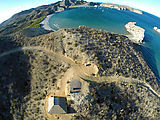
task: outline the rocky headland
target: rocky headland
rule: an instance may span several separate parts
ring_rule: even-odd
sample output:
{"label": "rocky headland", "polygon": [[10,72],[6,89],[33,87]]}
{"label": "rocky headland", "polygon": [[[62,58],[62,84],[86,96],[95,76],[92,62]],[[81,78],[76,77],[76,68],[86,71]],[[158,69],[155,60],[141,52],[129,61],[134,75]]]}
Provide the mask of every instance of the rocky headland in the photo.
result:
{"label": "rocky headland", "polygon": [[[95,120],[99,119],[103,120],[124,119],[133,119],[137,120],[141,119],[148,120],[160,120],[160,89],[156,77],[144,60],[140,45],[130,40],[127,36],[108,32],[83,26],[72,29],[61,29],[55,32],[42,29],[44,28],[39,28],[39,25],[44,18],[48,15],[54,13],[59,10],[67,9],[68,5],[67,1],[74,3],[73,1],[69,0],[55,3],[51,5],[43,6],[18,13],[4,23],[0,25],[0,102],[0,120],[58,120]],[[80,93],[65,97],[70,97],[73,99],[67,101],[69,114],[57,114],[48,116],[46,112],[46,98],[51,92],[60,91],[64,91],[65,87],[64,82],[67,86],[70,81],[65,81],[67,80],[76,76],[83,84],[81,95]],[[88,69],[87,63],[95,64],[94,65],[93,69]],[[74,4],[84,4],[83,0],[79,3],[78,1]],[[91,71],[95,71],[92,74]]]}
{"label": "rocky headland", "polygon": [[125,25],[126,30],[129,32],[129,35],[126,36],[130,38],[129,39],[136,43],[140,44],[140,42],[141,44],[144,38],[145,29],[142,28],[136,25],[136,22],[129,22],[129,23]]}
{"label": "rocky headland", "polygon": [[143,12],[137,9],[129,7],[129,6],[124,5],[120,5],[109,3],[103,3],[99,5],[103,7],[113,8],[119,10],[126,10],[134,12],[139,14],[143,14]]}

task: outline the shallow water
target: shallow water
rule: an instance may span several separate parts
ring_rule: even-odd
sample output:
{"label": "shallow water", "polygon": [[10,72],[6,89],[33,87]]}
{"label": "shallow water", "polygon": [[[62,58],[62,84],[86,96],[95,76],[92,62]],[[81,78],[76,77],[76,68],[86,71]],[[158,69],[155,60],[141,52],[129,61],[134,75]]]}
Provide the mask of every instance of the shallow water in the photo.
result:
{"label": "shallow water", "polygon": [[115,9],[113,9],[102,7],[94,8],[96,7],[76,7],[78,8],[73,8],[69,10],[67,10],[63,12],[57,13],[50,18],[49,21],[49,25],[52,29],[57,30],[61,28],[76,28],[80,25],[84,25],[89,27],[96,28],[108,31],[110,32],[126,34],[127,32],[123,26],[129,22],[136,22],[138,26],[139,26],[145,29],[145,36],[144,41],[146,42],[142,45],[141,49],[143,53],[145,59],[148,64],[159,80],[160,80],[160,34],[159,34],[153,30],[153,27],[157,27],[160,28],[160,18],[157,17],[152,15],[145,12],[144,13],[143,15],[137,14],[133,12],[127,11],[119,11]]}

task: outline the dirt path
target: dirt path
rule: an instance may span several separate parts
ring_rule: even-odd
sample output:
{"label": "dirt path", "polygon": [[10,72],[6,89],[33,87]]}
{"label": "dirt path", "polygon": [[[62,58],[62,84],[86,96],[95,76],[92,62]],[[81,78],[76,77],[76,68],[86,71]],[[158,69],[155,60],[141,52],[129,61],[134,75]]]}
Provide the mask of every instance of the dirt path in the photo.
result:
{"label": "dirt path", "polygon": [[150,85],[144,82],[137,79],[130,78],[126,78],[122,76],[118,77],[119,76],[112,76],[114,77],[109,77],[111,78],[110,82],[120,82],[121,81],[126,82],[132,84],[140,85],[146,88],[150,91],[153,93],[151,94],[153,94],[159,98],[160,98],[160,94],[158,93],[153,89],[152,88]]}
{"label": "dirt path", "polygon": [[56,93],[57,95],[66,96],[65,90],[66,90],[67,81],[69,81],[74,75],[73,68],[71,68],[67,70],[67,73],[66,71],[63,77],[63,78],[58,81],[57,86],[57,87],[60,89],[56,91]]}
{"label": "dirt path", "polygon": [[[58,83],[57,87],[58,85],[59,89],[58,91],[55,91],[60,94],[61,93],[63,95],[65,95],[65,87],[67,83],[67,82],[71,77],[76,76],[73,78],[77,78],[79,74],[80,75],[83,76],[81,75],[87,76],[85,75],[90,75],[91,73],[98,72],[97,70],[92,69],[92,66],[86,67],[83,65],[77,64],[71,59],[70,58],[63,55],[59,53],[56,53],[51,50],[47,49],[43,47],[35,46],[29,46],[27,47],[23,47],[17,48],[9,51],[3,52],[5,53],[0,54],[0,58],[20,51],[27,50],[33,51],[34,50],[39,50],[44,51],[48,53],[53,56],[56,56],[56,58],[65,62],[71,65],[72,66],[64,75],[62,79],[61,79],[56,83]],[[93,68],[95,67],[94,65]]]}
{"label": "dirt path", "polygon": [[[72,76],[76,73],[80,78],[86,79],[94,81],[95,80],[99,82],[103,82],[107,80],[107,81],[112,82],[118,82],[123,81],[128,83],[141,85],[145,87],[149,90],[155,95],[160,98],[160,94],[155,91],[150,85],[146,83],[132,78],[128,78],[116,76],[102,78],[96,77],[88,77],[92,74],[90,73],[96,70],[92,70],[91,69],[93,68],[85,68],[85,66],[83,65],[77,64],[70,58],[58,53],[56,53],[51,50],[47,49],[43,47],[35,46],[31,46],[27,47],[23,47],[17,48],[9,51],[3,52],[5,53],[0,54],[0,58],[3,57],[4,57],[10,54],[25,50],[39,50],[44,51],[48,53],[51,53],[49,54],[55,56],[61,60],[62,60],[70,64],[71,64],[72,67],[66,72],[64,76],[59,83],[60,90],[64,95],[65,91],[65,85],[67,84],[67,80],[70,78],[67,78],[68,76]],[[89,72],[90,70],[92,71],[90,72]],[[63,79],[66,78],[68,79]]]}
{"label": "dirt path", "polygon": [[53,51],[43,47],[37,46],[31,46],[27,47],[23,47],[17,48],[9,51],[3,52],[5,53],[0,54],[0,58],[8,55],[14,53],[25,50],[31,50],[29,51],[37,50],[44,51],[48,53],[51,53],[49,54],[55,56],[60,59],[61,59],[66,62],[72,65],[75,64],[73,60],[68,57],[65,56],[61,54],[53,52]]}
{"label": "dirt path", "polygon": [[82,76],[84,77],[80,76],[85,79],[85,78],[89,80],[99,82],[97,83],[105,82],[106,81],[110,83],[114,82],[118,83],[119,82],[126,82],[130,84],[133,84],[140,85],[146,88],[150,91],[153,93],[151,94],[153,94],[159,98],[160,98],[160,93],[158,93],[148,84],[143,81],[137,80],[139,79],[130,78],[126,78],[122,76],[118,76],[104,77],[96,77],[98,78],[94,77],[86,77]]}

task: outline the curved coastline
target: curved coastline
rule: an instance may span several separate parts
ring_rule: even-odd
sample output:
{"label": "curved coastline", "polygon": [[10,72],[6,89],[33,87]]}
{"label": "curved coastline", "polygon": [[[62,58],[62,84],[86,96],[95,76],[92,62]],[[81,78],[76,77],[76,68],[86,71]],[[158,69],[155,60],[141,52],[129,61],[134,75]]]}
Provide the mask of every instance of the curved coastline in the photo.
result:
{"label": "curved coastline", "polygon": [[[134,25],[134,30],[133,31],[129,29],[131,29],[131,28],[130,24],[128,28],[126,28],[127,23],[124,27],[125,27],[127,32],[129,32],[129,34],[122,34],[124,35],[128,37],[130,37],[128,38],[138,44],[142,43],[143,37],[144,39],[144,34],[145,30],[144,29],[137,26],[136,27],[139,27],[135,29],[135,27]],[[42,28],[46,29],[44,30],[56,31],[56,30],[50,27],[49,24],[49,19],[55,14],[51,14],[47,16],[41,23],[42,24]],[[81,7],[95,7],[93,6],[84,6],[86,5],[82,6],[83,5],[79,6],[72,6],[68,8],[67,10],[76,8]],[[140,31],[140,29],[144,30],[140,32],[141,34],[140,35],[136,33]],[[55,13],[59,13],[64,11],[67,9],[57,12]],[[102,7],[104,6],[100,6],[98,7]],[[131,21],[130,23],[132,23]],[[143,32],[143,36],[142,34]],[[135,35],[132,35],[133,34]]]}
{"label": "curved coastline", "polygon": [[[77,8],[82,7],[94,7],[96,6],[92,6],[87,4],[83,4],[81,5],[69,6],[68,8],[63,10],[57,11],[55,11],[55,13],[48,15],[41,23],[42,24],[42,28],[44,28],[46,30],[56,31],[56,30],[50,27],[49,24],[49,19],[56,13],[58,13],[62,12],[66,10]],[[104,7],[106,6],[102,6],[101,4],[96,7]],[[126,9],[119,9],[123,11],[126,10],[128,9]],[[113,8],[107,7],[105,8],[109,8],[111,9]],[[129,11],[131,11],[130,9]],[[133,10],[132,12],[134,12]],[[129,7],[129,6],[128,5],[128,7]]]}
{"label": "curved coastline", "polygon": [[55,31],[55,30],[50,27],[48,22],[49,20],[54,14],[50,14],[52,15],[48,15],[40,24],[42,25],[42,28],[46,29],[44,30]]}

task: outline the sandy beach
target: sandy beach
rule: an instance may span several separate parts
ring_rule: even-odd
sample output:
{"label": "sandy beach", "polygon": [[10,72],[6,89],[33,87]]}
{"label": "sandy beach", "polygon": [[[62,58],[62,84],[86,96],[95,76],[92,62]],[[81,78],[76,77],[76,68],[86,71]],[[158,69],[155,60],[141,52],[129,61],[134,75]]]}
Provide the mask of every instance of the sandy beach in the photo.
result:
{"label": "sandy beach", "polygon": [[51,17],[55,14],[51,14],[53,15],[48,15],[40,24],[42,25],[42,29],[43,28],[46,30],[50,30],[55,31],[53,29],[49,27],[49,25],[48,21],[50,18]]}

